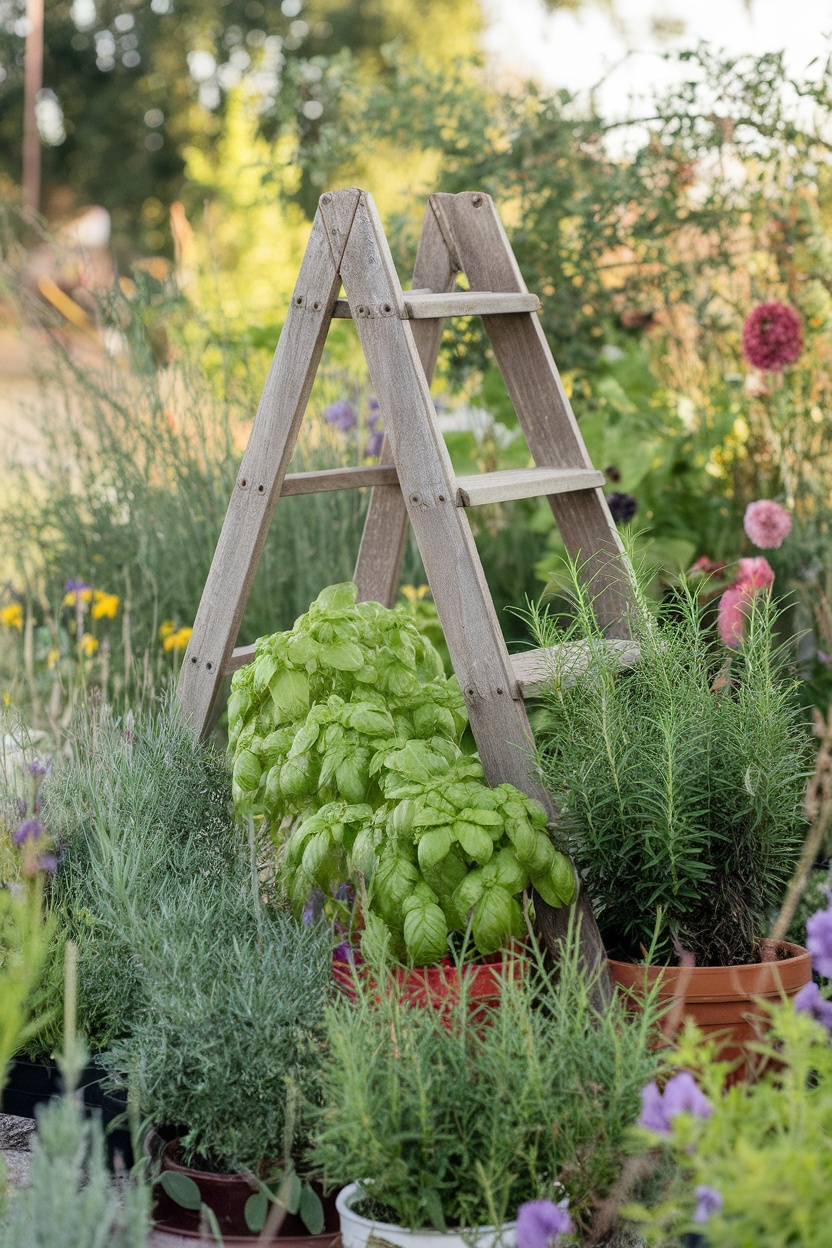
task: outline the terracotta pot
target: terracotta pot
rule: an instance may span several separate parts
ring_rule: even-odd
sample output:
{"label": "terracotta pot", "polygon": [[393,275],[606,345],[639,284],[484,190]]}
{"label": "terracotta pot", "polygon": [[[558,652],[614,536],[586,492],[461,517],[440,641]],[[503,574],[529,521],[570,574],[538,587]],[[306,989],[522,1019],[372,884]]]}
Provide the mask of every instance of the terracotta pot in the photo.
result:
{"label": "terracotta pot", "polygon": [[705,1036],[718,1039],[720,1059],[739,1063],[732,1081],[748,1076],[748,1065],[755,1062],[752,1046],[765,1030],[767,1012],[764,1005],[778,1002],[785,996],[791,998],[811,979],[811,958],[806,948],[787,942],[762,941],[760,962],[730,967],[649,967],[609,959],[612,980],[637,1003],[658,982],[658,1000],[671,1006],[663,1021],[663,1030],[669,1039],[679,1031],[685,1019],[691,1018]]}
{"label": "terracotta pot", "polygon": [[[522,953],[503,950],[476,963],[465,964],[461,969],[448,957],[439,965],[409,969],[395,967],[391,973],[398,986],[401,1001],[420,1007],[430,1006],[441,1012],[449,1011],[460,1001],[463,980],[471,1013],[477,1018],[499,1003],[506,976],[518,981],[526,974],[528,960]],[[350,999],[355,1000],[355,978],[372,986],[376,982],[362,961],[360,953],[354,953],[354,963],[346,962],[336,951],[333,955],[333,976],[341,991]]]}
{"label": "terracotta pot", "polygon": [[[225,1245],[263,1245],[262,1238],[249,1232],[245,1218],[245,1205],[250,1196],[259,1191],[256,1181],[246,1173],[221,1174],[185,1166],[179,1159],[179,1139],[168,1141],[158,1152],[159,1136],[145,1146],[152,1157],[155,1152],[159,1159],[160,1172],[176,1172],[192,1180],[199,1187],[202,1203],[214,1211]],[[304,1248],[336,1248],[335,1242],[338,1238],[339,1222],[334,1194],[328,1197],[321,1195],[325,1217],[324,1231],[319,1235],[310,1235],[297,1215],[287,1214],[271,1242],[289,1248],[296,1243]],[[197,1240],[201,1238],[200,1211],[183,1208],[166,1193],[160,1183],[154,1185],[154,1214],[159,1229]]]}

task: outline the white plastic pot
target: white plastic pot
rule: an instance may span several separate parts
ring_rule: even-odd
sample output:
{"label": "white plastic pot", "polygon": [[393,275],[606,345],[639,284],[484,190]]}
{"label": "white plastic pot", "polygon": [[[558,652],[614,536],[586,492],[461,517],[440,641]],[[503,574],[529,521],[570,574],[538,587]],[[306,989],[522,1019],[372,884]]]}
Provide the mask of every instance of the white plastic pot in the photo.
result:
{"label": "white plastic pot", "polygon": [[478,1248],[514,1248],[516,1241],[516,1222],[505,1223],[501,1228],[489,1226],[458,1232],[443,1232],[432,1230],[411,1230],[397,1225],[374,1221],[355,1212],[352,1206],[367,1195],[361,1184],[357,1182],[346,1186],[336,1197],[336,1207],[339,1214],[343,1248],[367,1248],[371,1235],[375,1246],[380,1242],[402,1248],[470,1248],[473,1243]]}

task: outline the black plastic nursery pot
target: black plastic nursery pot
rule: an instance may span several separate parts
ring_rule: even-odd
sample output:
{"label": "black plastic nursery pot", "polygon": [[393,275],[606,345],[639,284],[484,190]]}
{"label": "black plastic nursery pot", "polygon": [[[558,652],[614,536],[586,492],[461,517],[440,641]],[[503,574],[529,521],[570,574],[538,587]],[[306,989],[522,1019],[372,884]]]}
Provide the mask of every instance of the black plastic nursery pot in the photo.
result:
{"label": "black plastic nursery pot", "polygon": [[[0,1112],[26,1118],[34,1118],[37,1106],[59,1097],[63,1090],[63,1081],[56,1063],[47,1060],[35,1061],[18,1056],[10,1063],[7,1081],[0,1098]],[[83,1072],[79,1084],[86,1108],[99,1108],[101,1103],[100,1083],[105,1078],[104,1071],[93,1065],[88,1065]]]}
{"label": "black plastic nursery pot", "polygon": [[161,1183],[165,1174],[181,1176],[196,1185],[201,1203],[213,1211],[225,1244],[230,1248],[238,1248],[271,1242],[285,1248],[335,1248],[340,1246],[340,1226],[335,1194],[326,1197],[319,1191],[324,1211],[324,1229],[321,1234],[309,1235],[298,1216],[286,1214],[280,1227],[269,1242],[249,1232],[245,1216],[246,1202],[259,1190],[256,1181],[247,1174],[221,1174],[186,1166],[179,1160],[179,1138],[165,1141],[163,1133],[153,1131],[149,1136],[145,1147],[151,1158],[158,1160],[160,1174],[154,1186],[154,1215],[158,1229],[196,1240],[202,1238],[200,1208],[186,1208],[173,1199]]}

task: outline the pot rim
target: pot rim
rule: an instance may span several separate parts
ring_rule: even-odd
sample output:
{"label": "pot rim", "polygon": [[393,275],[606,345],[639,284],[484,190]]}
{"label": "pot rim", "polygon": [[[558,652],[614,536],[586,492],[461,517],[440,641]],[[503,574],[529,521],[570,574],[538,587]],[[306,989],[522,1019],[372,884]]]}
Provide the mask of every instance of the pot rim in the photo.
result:
{"label": "pot rim", "polygon": [[446,1241],[449,1236],[477,1235],[482,1236],[508,1231],[516,1228],[516,1221],[506,1222],[499,1226],[488,1225],[471,1228],[456,1228],[443,1232],[431,1228],[415,1229],[368,1218],[356,1212],[351,1203],[358,1197],[368,1195],[365,1185],[369,1180],[352,1182],[340,1190],[336,1198],[336,1208],[340,1216],[346,1213],[359,1224],[371,1231],[378,1227],[382,1232],[385,1228],[394,1232],[435,1238],[434,1242],[438,1244]]}
{"label": "pot rim", "polygon": [[794,966],[803,960],[812,958],[808,949],[792,942],[784,941],[767,941],[763,943],[778,949],[788,951],[788,956],[783,958],[772,958],[729,966],[668,966],[661,964],[652,964],[648,967],[645,963],[608,958],[609,964],[616,967],[631,968],[635,971],[644,971],[651,975],[688,976],[703,973],[729,976],[760,968]]}
{"label": "pot rim", "polygon": [[193,1177],[196,1181],[200,1178],[207,1179],[216,1184],[234,1185],[244,1182],[254,1190],[258,1190],[256,1180],[250,1170],[243,1170],[231,1173],[226,1173],[186,1166],[182,1163],[174,1160],[170,1154],[180,1143],[180,1136],[167,1142],[161,1150],[160,1157],[163,1169]]}
{"label": "pot rim", "polygon": [[785,941],[774,942],[775,949],[788,951],[785,958],[728,966],[698,966],[688,967],[652,965],[608,959],[609,967],[618,986],[625,991],[635,989],[646,984],[659,986],[659,996],[682,994],[692,1004],[718,1000],[727,1002],[749,1000],[757,998],[776,1000],[785,995],[792,995],[811,978],[811,955],[804,947]]}

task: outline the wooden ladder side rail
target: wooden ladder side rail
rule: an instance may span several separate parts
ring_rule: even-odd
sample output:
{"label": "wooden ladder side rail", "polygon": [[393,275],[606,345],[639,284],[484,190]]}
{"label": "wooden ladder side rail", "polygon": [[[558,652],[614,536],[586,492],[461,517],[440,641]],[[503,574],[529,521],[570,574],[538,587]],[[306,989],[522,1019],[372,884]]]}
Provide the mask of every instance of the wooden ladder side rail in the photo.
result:
{"label": "wooden ladder side rail", "polygon": [[[402,491],[398,486],[377,486],[372,491],[353,578],[359,588],[359,600],[378,601],[391,608],[396,600],[408,529],[408,514]],[[419,241],[411,285],[414,290],[427,288],[435,292],[451,291],[459,269],[429,202],[427,207]],[[432,382],[442,340],[443,320],[421,320],[411,324],[411,331],[428,385]],[[379,461],[384,465],[393,461],[390,444],[385,434]]]}
{"label": "wooden ladder side rail", "polygon": [[316,215],[295,288],[239,471],[182,665],[178,690],[183,715],[203,737],[209,728],[212,709],[236,641],[260,557],[320,361],[340,283],[339,263],[359,200],[359,190],[341,191],[329,213],[326,231],[319,210]]}
{"label": "wooden ladder side rail", "polygon": [[[534,461],[539,468],[593,468],[549,346],[536,313],[483,317],[483,324]],[[574,493],[549,496],[548,501],[570,557],[580,561],[590,584],[599,618],[610,636],[627,637],[636,603],[632,571],[601,488]],[[455,194],[436,193],[430,200],[473,291],[525,292],[527,288],[502,223],[490,196],[477,192]]]}

